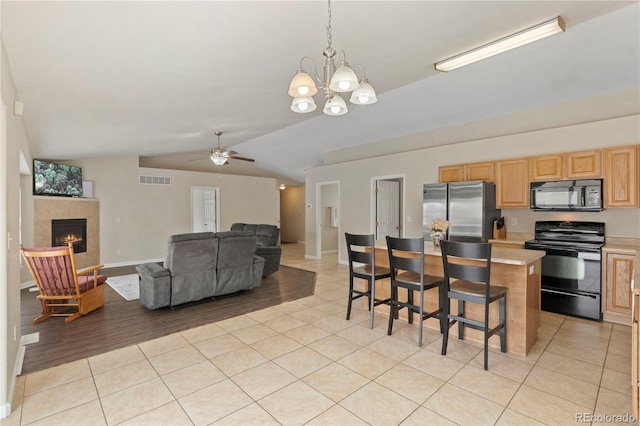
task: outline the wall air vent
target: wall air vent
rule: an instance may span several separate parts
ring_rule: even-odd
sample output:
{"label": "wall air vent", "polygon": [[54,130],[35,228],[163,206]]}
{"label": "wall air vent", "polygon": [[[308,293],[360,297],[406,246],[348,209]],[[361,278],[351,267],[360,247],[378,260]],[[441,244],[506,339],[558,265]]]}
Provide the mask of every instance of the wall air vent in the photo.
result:
{"label": "wall air vent", "polygon": [[140,184],[155,185],[170,185],[171,183],[171,178],[169,177],[153,176],[139,176],[139,182]]}

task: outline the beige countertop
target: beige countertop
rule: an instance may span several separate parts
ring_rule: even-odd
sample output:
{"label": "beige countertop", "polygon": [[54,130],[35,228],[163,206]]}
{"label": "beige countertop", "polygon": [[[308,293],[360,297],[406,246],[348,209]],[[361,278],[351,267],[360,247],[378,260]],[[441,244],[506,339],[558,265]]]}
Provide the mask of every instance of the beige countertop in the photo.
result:
{"label": "beige countertop", "polygon": [[[492,250],[492,262],[505,264],[518,265],[527,265],[540,259],[545,255],[545,251],[535,250],[530,250],[511,248],[494,247]],[[441,257],[441,252],[439,246],[438,248],[434,247],[432,241],[425,241],[425,255],[437,256]],[[378,249],[387,249],[385,241],[377,241],[375,247]]]}
{"label": "beige countertop", "polygon": [[492,243],[510,245],[522,246],[525,242],[527,240],[507,239],[489,239],[488,242]]}

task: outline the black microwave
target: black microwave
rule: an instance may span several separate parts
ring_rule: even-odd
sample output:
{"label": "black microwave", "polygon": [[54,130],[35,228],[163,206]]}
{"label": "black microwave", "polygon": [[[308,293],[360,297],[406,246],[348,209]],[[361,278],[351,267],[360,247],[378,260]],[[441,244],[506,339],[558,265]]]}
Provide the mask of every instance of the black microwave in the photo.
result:
{"label": "black microwave", "polygon": [[531,182],[530,187],[530,209],[536,211],[604,211],[603,196],[603,179],[584,179],[582,180],[574,180],[543,182]]}

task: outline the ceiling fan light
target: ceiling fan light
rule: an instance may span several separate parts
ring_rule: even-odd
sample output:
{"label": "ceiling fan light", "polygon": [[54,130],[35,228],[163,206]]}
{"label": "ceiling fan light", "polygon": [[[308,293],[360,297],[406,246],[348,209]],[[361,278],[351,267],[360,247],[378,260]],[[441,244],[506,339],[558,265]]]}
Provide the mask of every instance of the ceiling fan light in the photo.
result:
{"label": "ceiling fan light", "polygon": [[308,113],[313,111],[317,108],[314,99],[311,97],[297,97],[292,100],[291,109],[293,112],[300,113]]}
{"label": "ceiling fan light", "polygon": [[334,94],[333,97],[329,98],[326,103],[323,110],[324,113],[331,116],[338,116],[346,114],[348,111],[347,106],[344,100],[340,95]]}
{"label": "ceiling fan light", "polygon": [[314,81],[305,71],[299,68],[296,74],[291,81],[288,93],[291,97],[309,97],[315,95],[318,91]]}
{"label": "ceiling fan light", "polygon": [[225,164],[229,160],[225,157],[212,154],[210,157],[211,160],[215,165],[220,166]]}
{"label": "ceiling fan light", "polygon": [[360,86],[355,90],[352,93],[350,100],[351,103],[359,105],[367,105],[372,104],[377,102],[377,97],[375,91],[371,85],[369,84],[367,80],[363,78],[360,82]]}
{"label": "ceiling fan light", "polygon": [[347,63],[344,63],[336,70],[331,79],[329,86],[330,90],[337,92],[351,92],[359,87],[358,79],[354,71],[349,67]]}

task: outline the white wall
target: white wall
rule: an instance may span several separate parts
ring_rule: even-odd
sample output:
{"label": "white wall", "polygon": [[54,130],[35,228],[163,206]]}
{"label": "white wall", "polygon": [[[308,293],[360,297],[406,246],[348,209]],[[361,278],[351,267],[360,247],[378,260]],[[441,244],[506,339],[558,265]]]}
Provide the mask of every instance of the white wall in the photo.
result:
{"label": "white wall", "polygon": [[[316,258],[316,210],[314,205],[316,198],[316,183],[326,181],[340,181],[341,228],[344,232],[361,233],[371,233],[375,230],[370,222],[370,179],[375,176],[406,174],[406,237],[421,236],[422,196],[422,184],[438,182],[438,166],[470,162],[496,160],[544,154],[584,150],[614,146],[638,144],[640,140],[640,115],[626,117],[486,139],[417,150],[385,156],[365,159],[307,169],[305,186],[306,212],[305,230],[306,242],[306,256]],[[593,220],[605,222],[608,236],[640,238],[640,209],[610,209],[600,213],[580,213],[579,220]],[[547,220],[554,216],[550,213],[531,212],[527,209],[511,209],[501,211],[507,220],[508,232],[533,233],[533,223],[537,220]],[[517,226],[510,226],[512,216],[517,219]],[[344,244],[342,236],[340,244]]]}
{"label": "white wall", "polygon": [[321,202],[320,211],[322,216],[320,219],[322,236],[321,243],[321,252],[336,252],[338,249],[339,240],[338,233],[339,228],[331,226],[331,221],[329,208],[334,207],[338,209],[338,216],[340,211],[339,200],[339,186],[336,184],[326,184],[321,186]]}
{"label": "white wall", "polygon": [[[220,230],[229,230],[233,222],[279,224],[276,179],[197,172],[144,168],[139,167],[137,155],[124,157],[96,158],[65,162],[82,167],[83,179],[93,181],[93,196],[100,201],[100,262],[109,265],[129,264],[150,259],[165,258],[167,240],[170,235],[191,232],[191,188],[195,186],[220,188]],[[171,177],[171,185],[139,184],[139,175]]]}
{"label": "white wall", "polygon": [[[2,121],[2,130],[3,138],[0,147],[0,264],[0,418],[7,416],[10,412],[16,373],[21,332],[20,325],[20,265],[19,256],[20,213],[19,209],[20,197],[20,151],[29,157],[28,139],[22,117],[14,114],[14,103],[18,98],[5,53],[4,46],[0,40],[1,92],[2,102],[6,107],[5,117]],[[27,106],[24,112],[29,112]]]}

